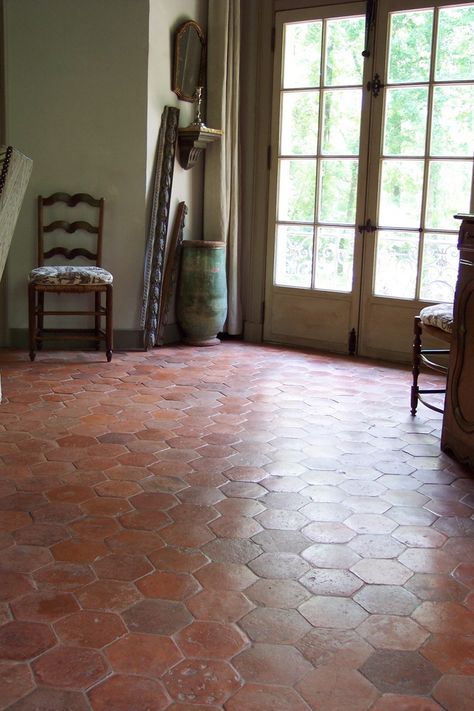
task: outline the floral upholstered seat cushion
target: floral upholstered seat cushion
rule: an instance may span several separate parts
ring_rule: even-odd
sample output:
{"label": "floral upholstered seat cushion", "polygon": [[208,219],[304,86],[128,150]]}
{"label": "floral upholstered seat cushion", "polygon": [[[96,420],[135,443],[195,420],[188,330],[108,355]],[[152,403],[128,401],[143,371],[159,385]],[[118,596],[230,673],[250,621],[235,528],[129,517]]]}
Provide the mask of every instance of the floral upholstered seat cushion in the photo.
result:
{"label": "floral upholstered seat cushion", "polygon": [[64,286],[75,285],[112,284],[113,280],[113,275],[103,268],[94,266],[44,266],[35,268],[29,273],[29,282],[39,285]]}
{"label": "floral upholstered seat cushion", "polygon": [[440,329],[448,333],[452,333],[453,329],[453,303],[441,303],[426,307],[420,311],[420,317],[422,324]]}

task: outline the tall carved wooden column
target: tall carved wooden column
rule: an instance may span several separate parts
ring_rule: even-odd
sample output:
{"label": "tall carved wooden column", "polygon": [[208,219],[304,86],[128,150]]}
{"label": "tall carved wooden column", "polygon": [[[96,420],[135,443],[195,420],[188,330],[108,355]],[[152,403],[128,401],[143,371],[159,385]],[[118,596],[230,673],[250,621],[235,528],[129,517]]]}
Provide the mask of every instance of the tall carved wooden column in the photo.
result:
{"label": "tall carved wooden column", "polygon": [[459,460],[474,469],[474,215],[456,215],[462,221],[459,234],[458,245],[460,256],[458,278],[455,293],[453,335],[450,355],[448,379],[442,430],[441,448]]}

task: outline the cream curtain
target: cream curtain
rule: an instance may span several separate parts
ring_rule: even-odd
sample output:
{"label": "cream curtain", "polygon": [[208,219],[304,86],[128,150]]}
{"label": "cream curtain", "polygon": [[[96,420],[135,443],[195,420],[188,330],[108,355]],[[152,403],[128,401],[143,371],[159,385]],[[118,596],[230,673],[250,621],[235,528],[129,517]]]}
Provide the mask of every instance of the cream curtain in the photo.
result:
{"label": "cream curtain", "polygon": [[232,335],[242,334],[242,318],[240,298],[240,275],[239,190],[239,75],[240,33],[240,0],[209,0],[207,43],[207,85],[206,90],[207,108],[206,123],[209,127],[222,129],[224,133],[221,141],[209,145],[206,151],[204,194],[204,239],[227,242],[228,311],[226,331]]}

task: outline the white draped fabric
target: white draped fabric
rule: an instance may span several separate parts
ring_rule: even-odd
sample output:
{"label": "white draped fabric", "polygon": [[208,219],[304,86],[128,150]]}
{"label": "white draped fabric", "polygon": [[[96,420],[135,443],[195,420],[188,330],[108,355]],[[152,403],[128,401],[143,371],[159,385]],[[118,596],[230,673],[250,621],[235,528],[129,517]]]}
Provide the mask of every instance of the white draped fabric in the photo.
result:
{"label": "white draped fabric", "polygon": [[207,105],[206,126],[224,130],[222,140],[208,146],[206,153],[204,195],[204,239],[225,241],[227,245],[228,308],[226,331],[232,335],[242,334],[242,318],[240,296],[240,274],[239,187],[239,64],[240,42],[240,0],[209,0],[207,43],[207,86],[205,90]]}

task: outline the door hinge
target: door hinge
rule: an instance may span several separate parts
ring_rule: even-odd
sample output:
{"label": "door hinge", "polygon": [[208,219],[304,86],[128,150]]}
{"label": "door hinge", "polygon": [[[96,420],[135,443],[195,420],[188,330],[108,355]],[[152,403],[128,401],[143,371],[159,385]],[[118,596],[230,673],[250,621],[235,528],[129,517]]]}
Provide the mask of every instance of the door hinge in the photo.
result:
{"label": "door hinge", "polygon": [[267,150],[267,169],[270,170],[271,168],[272,154],[272,150],[270,145],[268,145]]}
{"label": "door hinge", "polygon": [[376,232],[378,228],[374,225],[372,223],[370,219],[367,219],[366,223],[362,225],[358,225],[358,229],[359,233],[368,232],[366,233],[371,233]]}
{"label": "door hinge", "polygon": [[357,333],[355,328],[354,328],[350,331],[349,335],[348,344],[348,351],[349,355],[355,355],[357,348]]}
{"label": "door hinge", "polygon": [[261,306],[261,323],[264,324],[265,320],[265,301],[262,301]]}
{"label": "door hinge", "polygon": [[275,27],[272,27],[271,34],[271,51],[274,52],[275,50]]}
{"label": "door hinge", "polygon": [[377,72],[374,76],[373,80],[368,82],[366,86],[367,90],[371,92],[373,97],[378,97],[381,89],[385,86],[381,81],[380,76]]}

